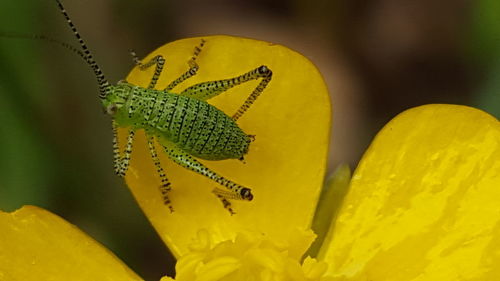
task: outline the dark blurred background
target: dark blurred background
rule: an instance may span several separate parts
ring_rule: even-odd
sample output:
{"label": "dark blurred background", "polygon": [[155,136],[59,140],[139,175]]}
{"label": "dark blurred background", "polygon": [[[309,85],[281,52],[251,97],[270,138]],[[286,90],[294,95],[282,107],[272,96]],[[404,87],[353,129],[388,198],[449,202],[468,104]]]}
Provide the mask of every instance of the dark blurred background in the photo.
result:
{"label": "dark blurred background", "polygon": [[[285,45],[300,52],[314,62],[323,74],[331,93],[334,110],[332,142],[329,171],[342,162],[355,166],[377,131],[395,115],[408,108],[429,103],[448,103],[472,105],[500,117],[500,1],[496,0],[419,0],[274,0],[217,0],[213,1],[179,0],[132,1],[118,0],[65,0],[65,6],[110,81],[117,81],[125,77],[133,65],[127,49],[134,48],[141,57],[167,42],[186,37],[215,34],[226,34],[255,38]],[[157,280],[166,273],[173,274],[172,259],[148,223],[121,180],[113,174],[110,121],[102,112],[97,96],[98,92],[92,72],[77,56],[59,47],[40,41],[0,39],[0,209],[12,211],[25,204],[33,204],[49,209],[77,225],[113,251],[146,280]],[[46,35],[77,45],[54,2],[49,0],[1,0],[0,5],[0,30]]]}

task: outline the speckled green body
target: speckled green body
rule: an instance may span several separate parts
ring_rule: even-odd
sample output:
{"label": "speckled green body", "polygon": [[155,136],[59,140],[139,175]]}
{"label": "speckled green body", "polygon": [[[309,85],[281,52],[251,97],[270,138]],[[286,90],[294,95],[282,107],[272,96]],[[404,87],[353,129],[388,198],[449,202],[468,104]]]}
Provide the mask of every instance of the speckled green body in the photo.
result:
{"label": "speckled green body", "polygon": [[222,111],[203,100],[159,90],[147,89],[126,83],[120,83],[115,86],[109,86],[107,100],[116,104],[124,103],[116,111],[113,117],[120,127],[130,127],[135,130],[143,129],[149,134],[156,135],[161,143],[161,139],[166,139],[184,151],[198,158],[209,160],[238,159],[243,157],[248,151],[248,147],[251,140],[238,126],[232,118],[228,116]]}

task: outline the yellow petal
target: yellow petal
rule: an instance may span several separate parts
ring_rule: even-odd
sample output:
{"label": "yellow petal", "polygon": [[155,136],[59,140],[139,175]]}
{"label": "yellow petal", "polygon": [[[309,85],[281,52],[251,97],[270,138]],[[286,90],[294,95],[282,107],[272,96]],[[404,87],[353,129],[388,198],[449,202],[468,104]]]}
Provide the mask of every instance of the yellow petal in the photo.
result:
{"label": "yellow petal", "polygon": [[214,281],[219,280],[238,269],[241,266],[237,258],[232,257],[220,257],[208,262],[198,269],[197,273],[199,276],[195,281]]}
{"label": "yellow petal", "polygon": [[[231,78],[265,64],[273,71],[272,81],[250,109],[238,121],[239,126],[248,134],[256,135],[256,139],[251,145],[244,164],[239,160],[201,161],[219,174],[238,183],[252,188],[254,196],[253,202],[232,202],[237,215],[231,216],[221,203],[211,192],[218,184],[176,165],[168,159],[164,153],[160,153],[162,164],[174,190],[169,194],[175,211],[172,215],[163,204],[158,187],[160,182],[148,151],[142,132],[138,134],[132,156],[131,167],[126,177],[127,183],[142,208],[162,238],[177,257],[187,251],[187,247],[200,229],[208,229],[215,243],[234,238],[237,232],[249,229],[269,236],[284,239],[297,227],[305,229],[309,227],[320,188],[322,184],[325,167],[330,126],[330,105],[326,87],[321,76],[313,64],[301,55],[282,46],[256,40],[225,36],[207,36],[205,46],[197,60],[200,69],[197,75],[178,86],[173,93],[199,82]],[[161,89],[188,69],[188,61],[202,38],[191,38],[170,43],[158,49],[142,61],[147,61],[157,54],[162,54],[167,60],[157,88]],[[258,81],[252,81],[231,89],[208,101],[231,116],[257,85]],[[127,79],[130,83],[147,86],[154,70],[142,71],[135,68]],[[123,143],[125,136],[123,130],[120,137]]]}
{"label": "yellow petal", "polygon": [[364,156],[353,176],[349,192],[345,199],[334,227],[323,247],[319,257],[331,264],[327,271],[340,280],[430,281],[459,280],[497,280],[500,276],[500,164],[500,123],[493,117],[479,110],[463,106],[445,105],[428,105],[409,110],[396,117],[379,133]]}
{"label": "yellow petal", "polygon": [[80,280],[142,280],[134,273],[113,254],[101,245],[74,226],[48,211],[31,206],[26,206],[12,213],[0,212],[0,280],[10,281],[49,280],[55,281]]}

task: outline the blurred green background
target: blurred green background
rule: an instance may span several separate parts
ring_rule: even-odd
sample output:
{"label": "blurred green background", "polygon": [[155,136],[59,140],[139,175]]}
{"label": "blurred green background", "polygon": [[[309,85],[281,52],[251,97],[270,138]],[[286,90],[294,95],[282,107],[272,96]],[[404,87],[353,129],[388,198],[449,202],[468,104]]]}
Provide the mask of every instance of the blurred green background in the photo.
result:
{"label": "blurred green background", "polygon": [[[355,166],[376,132],[396,114],[408,108],[428,103],[454,103],[474,106],[500,117],[500,2],[496,0],[445,0],[441,1],[383,0],[372,1],[352,0],[333,1],[323,0],[217,0],[213,1],[179,0],[130,1],[120,0],[65,0],[64,5],[111,82],[124,78],[133,65],[127,49],[134,48],[141,58],[166,42],[186,37],[214,34],[227,34],[255,38],[285,45],[300,52],[313,61],[323,74],[331,92],[334,109],[333,135],[329,170],[343,161]],[[43,41],[0,39],[0,209],[12,211],[26,204],[38,205],[58,214],[81,228],[108,247],[146,280],[157,280],[166,273],[173,275],[172,258],[150,226],[122,181],[113,174],[110,121],[100,108],[97,85],[91,71],[80,58],[68,51]],[[0,30],[46,35],[77,45],[54,2],[50,0],[1,0],[0,5]]]}

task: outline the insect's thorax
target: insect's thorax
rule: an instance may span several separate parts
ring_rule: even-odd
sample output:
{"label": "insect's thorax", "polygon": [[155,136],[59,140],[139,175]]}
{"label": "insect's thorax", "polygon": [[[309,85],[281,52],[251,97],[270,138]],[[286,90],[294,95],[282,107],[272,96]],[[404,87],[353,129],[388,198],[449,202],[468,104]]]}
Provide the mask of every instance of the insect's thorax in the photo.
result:
{"label": "insect's thorax", "polygon": [[233,120],[222,111],[204,101],[168,92],[143,88],[125,83],[110,87],[110,94],[106,98],[122,104],[118,106],[113,117],[120,127],[129,127],[134,130],[145,129],[148,134],[152,134],[158,137],[159,141],[167,141],[175,144],[180,148],[196,157],[209,160],[217,160],[242,157],[247,152],[250,139],[237,125]]}

